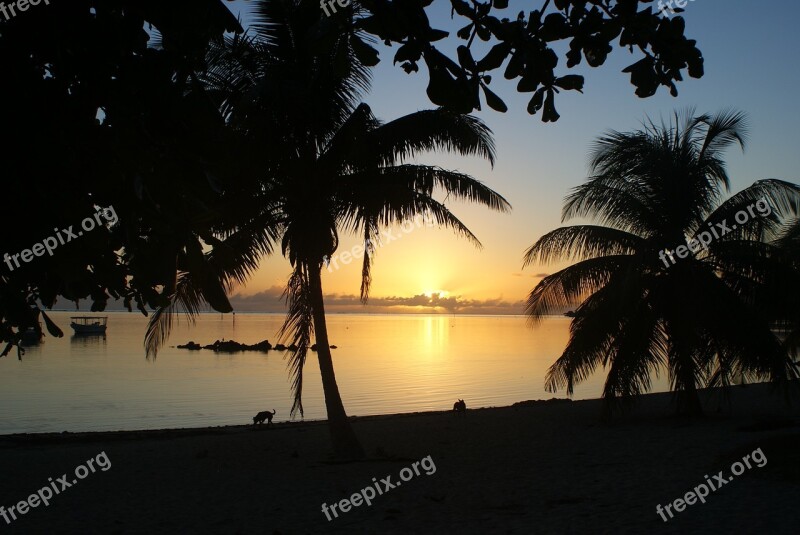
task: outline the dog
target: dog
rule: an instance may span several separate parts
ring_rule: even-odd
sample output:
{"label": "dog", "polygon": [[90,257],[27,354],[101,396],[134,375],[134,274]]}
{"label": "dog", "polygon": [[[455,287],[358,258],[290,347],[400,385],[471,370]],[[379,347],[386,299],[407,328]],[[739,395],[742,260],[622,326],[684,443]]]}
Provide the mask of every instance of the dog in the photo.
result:
{"label": "dog", "polygon": [[253,425],[262,423],[266,420],[268,426],[272,425],[272,421],[273,417],[276,413],[276,411],[274,408],[271,414],[269,411],[263,411],[258,413],[253,419]]}
{"label": "dog", "polygon": [[459,399],[458,401],[454,403],[453,409],[454,413],[458,413],[465,414],[466,410],[466,405],[463,399]]}

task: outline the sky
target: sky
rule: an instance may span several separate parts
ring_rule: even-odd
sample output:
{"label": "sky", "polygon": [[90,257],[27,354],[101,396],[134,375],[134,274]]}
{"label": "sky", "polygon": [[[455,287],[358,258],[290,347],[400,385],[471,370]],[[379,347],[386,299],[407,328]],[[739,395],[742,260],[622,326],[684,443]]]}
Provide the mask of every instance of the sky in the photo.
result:
{"label": "sky", "polygon": [[[488,109],[476,113],[494,132],[498,158],[494,168],[483,160],[439,154],[423,155],[419,161],[471,174],[504,196],[513,205],[512,213],[500,214],[479,207],[447,202],[448,207],[473,231],[484,245],[480,249],[449,231],[414,224],[393,231],[394,240],[386,239],[375,259],[370,303],[365,308],[358,300],[361,268],[356,236],[343,236],[338,253],[354,252],[357,259],[346,264],[346,257],[322,272],[327,312],[522,314],[526,297],[542,277],[568,265],[535,265],[522,269],[523,252],[543,234],[562,226],[561,211],[564,196],[588,177],[587,157],[593,141],[607,130],[630,131],[639,129],[646,118],[667,119],[675,111],[694,107],[699,114],[733,108],[747,112],[750,122],[750,138],[745,153],[733,148],[726,156],[734,193],[760,179],[772,177],[799,183],[800,156],[795,130],[800,114],[796,99],[800,78],[797,62],[800,38],[794,23],[800,18],[800,3],[788,0],[691,0],[685,8],[686,36],[697,41],[705,59],[705,76],[698,80],[687,77],[678,86],[679,96],[673,99],[663,87],[656,96],[640,100],[622,69],[640,58],[617,46],[604,66],[594,69],[584,66],[560,72],[582,74],[587,78],[583,94],[563,91],[555,101],[562,119],[547,125],[525,111],[529,94],[516,94],[516,83],[495,75],[491,88],[503,98],[510,109],[504,115]],[[418,110],[433,108],[425,93],[427,77],[423,63],[420,73],[408,75],[397,65],[392,65],[394,50],[378,44],[381,62],[374,70],[373,89],[364,99],[380,119],[387,121]],[[245,287],[234,289],[232,303],[240,311],[282,311],[281,295],[291,270],[287,260],[279,255],[265,259],[259,271]],[[427,11],[433,27],[451,31],[451,38],[436,44],[452,58],[461,41],[453,36],[462,23],[450,19],[449,0],[435,0]],[[541,8],[541,0],[512,0],[502,16],[515,17],[518,11]],[[230,5],[247,25],[249,2],[239,0]]]}

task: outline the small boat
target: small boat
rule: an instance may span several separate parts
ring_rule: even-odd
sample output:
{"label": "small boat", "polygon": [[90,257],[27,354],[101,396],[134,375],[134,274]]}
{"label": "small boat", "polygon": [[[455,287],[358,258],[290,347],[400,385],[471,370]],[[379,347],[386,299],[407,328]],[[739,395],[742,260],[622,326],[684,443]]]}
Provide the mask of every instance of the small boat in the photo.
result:
{"label": "small boat", "polygon": [[107,326],[107,316],[79,316],[77,317],[71,317],[71,326],[75,332],[76,335],[86,335],[105,334]]}

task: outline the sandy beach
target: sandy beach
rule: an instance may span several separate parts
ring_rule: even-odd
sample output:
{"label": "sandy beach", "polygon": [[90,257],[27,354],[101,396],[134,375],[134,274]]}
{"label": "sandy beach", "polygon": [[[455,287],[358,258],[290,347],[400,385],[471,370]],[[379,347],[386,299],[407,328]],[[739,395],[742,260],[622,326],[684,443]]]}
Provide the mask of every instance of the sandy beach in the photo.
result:
{"label": "sandy beach", "polygon": [[[799,403],[790,408],[764,385],[733,388],[730,406],[717,413],[719,392],[704,392],[709,416],[697,422],[673,417],[669,407],[670,394],[647,395],[633,412],[604,424],[598,400],[552,403],[532,403],[514,407],[471,409],[463,418],[447,412],[355,418],[355,429],[370,454],[367,462],[331,463],[327,428],[323,421],[255,429],[251,426],[136,432],[6,436],[1,439],[3,484],[0,502],[6,509],[65,474],[74,481],[75,468],[104,451],[112,467],[96,471],[52,498],[48,507],[39,505],[2,528],[11,533],[612,533],[673,532],[690,533],[711,531],[792,533],[800,515],[797,507],[800,452]],[[759,447],[768,463],[749,469],[665,522],[657,513],[655,506],[669,504],[722,470],[728,479],[732,464]],[[320,506],[341,501],[389,475],[394,488],[328,521]],[[399,471],[428,456],[436,468],[400,481]]]}

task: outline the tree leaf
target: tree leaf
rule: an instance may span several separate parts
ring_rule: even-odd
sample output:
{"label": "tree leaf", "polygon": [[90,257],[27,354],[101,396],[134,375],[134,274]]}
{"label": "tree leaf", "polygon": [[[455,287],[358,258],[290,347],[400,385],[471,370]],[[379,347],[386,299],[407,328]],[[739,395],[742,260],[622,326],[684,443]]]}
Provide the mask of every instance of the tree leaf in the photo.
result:
{"label": "tree leaf", "polygon": [[421,57],[421,51],[420,47],[413,43],[406,43],[399,48],[395,54],[394,59],[394,63],[410,61],[411,62],[417,62]]}
{"label": "tree leaf", "polygon": [[457,52],[459,63],[464,70],[472,71],[476,71],[476,64],[472,56],[470,49],[467,46],[461,45],[457,48]]}
{"label": "tree leaf", "polygon": [[478,61],[477,66],[477,70],[482,72],[496,69],[501,66],[511,51],[511,46],[505,43],[501,43],[496,45],[488,52],[484,58]]}
{"label": "tree leaf", "polygon": [[435,29],[430,29],[428,32],[428,42],[435,42],[443,39],[449,36],[449,32],[441,30]]}
{"label": "tree leaf", "polygon": [[508,109],[506,104],[494,93],[484,84],[481,84],[482,89],[483,89],[487,104],[493,109],[498,112],[505,113]]}
{"label": "tree leaf", "polygon": [[511,57],[505,69],[504,76],[507,80],[511,80],[521,75],[523,71],[525,65],[522,52],[516,51]]}
{"label": "tree leaf", "polygon": [[57,338],[60,338],[64,336],[63,332],[48,316],[44,311],[41,311],[41,315],[43,319],[47,329],[50,334],[51,335]]}
{"label": "tree leaf", "polygon": [[464,0],[451,0],[452,8],[455,12],[462,16],[467,16],[472,14],[473,10],[471,6]]}
{"label": "tree leaf", "polygon": [[541,109],[543,105],[544,95],[544,88],[540,88],[535,92],[528,105],[527,110],[529,114],[534,115]]}
{"label": "tree leaf", "polygon": [[460,38],[465,40],[469,39],[470,36],[474,25],[471,23],[458,30],[457,35]]}
{"label": "tree leaf", "polygon": [[379,55],[378,51],[355,35],[350,35],[350,43],[357,58],[362,64],[368,67],[373,67],[379,63]]}
{"label": "tree leaf", "polygon": [[631,74],[631,83],[637,87],[636,95],[642,98],[646,98],[655,94],[659,85],[657,73],[655,69],[655,60],[650,57],[646,57],[641,60],[625,68],[622,72]]}
{"label": "tree leaf", "polygon": [[542,118],[543,122],[556,122],[560,117],[556,110],[554,103],[554,91],[551,89],[547,89],[547,96],[545,100],[543,114]]}
{"label": "tree leaf", "polygon": [[210,273],[203,278],[201,288],[205,299],[214,310],[223,313],[233,312],[233,308],[220,281],[214,277]]}
{"label": "tree leaf", "polygon": [[555,80],[554,85],[565,90],[576,90],[582,92],[584,84],[584,77],[579,75],[566,75]]}

